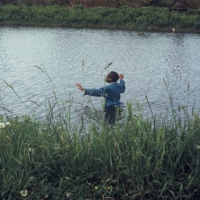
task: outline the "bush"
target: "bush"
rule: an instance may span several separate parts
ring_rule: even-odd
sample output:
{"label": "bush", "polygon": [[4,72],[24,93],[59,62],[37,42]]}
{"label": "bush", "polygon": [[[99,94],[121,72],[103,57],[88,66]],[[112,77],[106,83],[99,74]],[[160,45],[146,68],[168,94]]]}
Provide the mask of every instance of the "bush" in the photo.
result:
{"label": "bush", "polygon": [[74,5],[73,8],[74,9],[76,10],[77,9],[83,10],[84,8],[84,6],[82,5]]}

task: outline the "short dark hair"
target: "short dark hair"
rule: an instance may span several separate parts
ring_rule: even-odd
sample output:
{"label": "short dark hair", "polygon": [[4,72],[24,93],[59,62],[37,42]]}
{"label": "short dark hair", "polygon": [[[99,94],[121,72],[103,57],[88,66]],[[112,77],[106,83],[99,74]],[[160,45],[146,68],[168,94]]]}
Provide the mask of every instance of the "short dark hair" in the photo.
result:
{"label": "short dark hair", "polygon": [[112,81],[113,82],[117,82],[119,78],[119,76],[117,72],[113,71],[111,71],[108,75],[110,79],[111,77]]}

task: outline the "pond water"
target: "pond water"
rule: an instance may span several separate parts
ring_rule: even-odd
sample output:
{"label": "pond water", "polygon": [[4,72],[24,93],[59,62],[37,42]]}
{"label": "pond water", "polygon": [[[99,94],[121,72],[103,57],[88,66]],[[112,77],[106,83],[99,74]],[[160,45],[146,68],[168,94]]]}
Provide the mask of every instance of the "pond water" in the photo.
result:
{"label": "pond water", "polygon": [[[58,108],[66,107],[71,104],[71,110],[78,110],[86,105],[91,106],[91,104],[96,108],[101,108],[103,101],[101,98],[84,96],[82,92],[78,90],[75,84],[80,83],[86,88],[98,88],[104,85],[104,77],[109,71],[113,70],[124,74],[124,79],[126,83],[126,91],[121,97],[121,101],[124,103],[130,102],[135,105],[138,103],[143,107],[145,113],[149,113],[151,107],[153,114],[164,113],[171,108],[171,102],[170,97],[172,97],[174,109],[183,106],[187,106],[191,110],[192,108],[197,111],[200,105],[200,35],[196,34],[176,33],[141,33],[125,31],[107,30],[74,29],[68,28],[14,27],[8,27],[2,26],[0,32],[0,114],[15,115],[23,115],[28,113],[32,113],[36,116],[44,117],[48,109],[48,102],[52,108],[57,101],[62,101],[53,108],[58,111]],[[107,68],[108,64],[113,63]]]}

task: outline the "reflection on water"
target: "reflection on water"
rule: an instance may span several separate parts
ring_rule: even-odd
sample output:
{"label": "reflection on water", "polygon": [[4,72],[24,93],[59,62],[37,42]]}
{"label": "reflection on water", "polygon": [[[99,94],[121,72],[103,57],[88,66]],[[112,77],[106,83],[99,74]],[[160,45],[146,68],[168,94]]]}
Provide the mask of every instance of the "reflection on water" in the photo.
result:
{"label": "reflection on water", "polygon": [[[92,103],[96,108],[100,108],[103,103],[103,99],[99,98],[85,96],[76,88],[75,83],[80,82],[85,88],[98,87],[104,86],[104,77],[109,71],[113,70],[124,74],[127,88],[121,99],[124,103],[129,102],[140,102],[144,107],[145,113],[150,111],[145,97],[147,97],[153,112],[158,113],[166,112],[166,108],[170,108],[170,100],[169,95],[173,97],[175,109],[179,106],[188,105],[191,109],[195,101],[195,109],[199,109],[200,95],[199,91],[200,87],[200,72],[199,68],[200,58],[198,54],[200,47],[200,35],[194,34],[154,33],[144,33],[140,34],[135,32],[99,30],[56,28],[9,27],[0,27],[0,95],[1,99],[0,108],[0,114],[4,113],[18,115],[29,113],[33,113],[37,116],[45,116],[48,105],[53,105],[59,100],[63,101],[54,107],[61,109],[67,105],[69,99],[73,99],[73,106],[71,102],[71,109],[76,110]],[[107,70],[105,68],[109,62],[114,62]]]}

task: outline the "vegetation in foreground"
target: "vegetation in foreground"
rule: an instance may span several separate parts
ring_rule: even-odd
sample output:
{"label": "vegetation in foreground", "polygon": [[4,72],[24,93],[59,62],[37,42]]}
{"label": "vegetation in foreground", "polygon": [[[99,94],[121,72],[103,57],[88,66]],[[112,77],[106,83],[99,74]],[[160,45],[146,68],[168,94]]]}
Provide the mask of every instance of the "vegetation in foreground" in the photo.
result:
{"label": "vegetation in foreground", "polygon": [[[68,102],[60,101],[56,94],[56,88],[54,88],[55,102],[52,106],[49,101],[49,112],[47,109],[46,119],[41,120],[33,115],[28,115],[19,117],[10,117],[5,114],[0,117],[0,199],[5,200],[9,200],[13,199],[18,200],[38,200],[51,199],[90,200],[111,199],[115,200],[160,199],[175,199],[179,200],[186,199],[200,199],[200,167],[199,163],[200,155],[200,118],[199,114],[191,114],[187,111],[187,107],[180,108],[176,111],[173,106],[172,98],[170,97],[172,111],[164,116],[155,117],[152,112],[152,118],[145,118],[141,108],[138,104],[134,108],[132,103],[128,104],[122,119],[117,121],[115,125],[110,126],[98,117],[98,122],[91,118],[87,119],[85,115],[80,115],[80,123],[71,121],[70,111],[73,104],[72,98],[66,101]],[[53,83],[45,69],[35,66],[40,70],[47,75],[48,79]],[[10,87],[17,96],[20,97],[11,85],[4,81],[8,87]],[[55,115],[54,111],[56,105],[60,111]]]}
{"label": "vegetation in foreground", "polygon": [[195,10],[191,9],[186,12],[171,11],[171,13],[168,8],[150,7],[132,7],[124,6],[120,8],[95,7],[91,8],[86,8],[81,5],[76,5],[71,8],[69,8],[58,6],[34,7],[30,7],[9,5],[5,5],[0,7],[0,25],[23,25],[46,26],[61,26],[65,27],[92,28],[97,28],[120,29],[140,31],[149,31],[153,30],[160,31],[172,31],[172,29],[176,31],[196,32],[200,32],[200,10]]}
{"label": "vegetation in foreground", "polygon": [[56,119],[47,117],[47,120],[40,122],[29,116],[11,118],[1,115],[0,132],[0,195],[2,200],[13,199],[26,199],[30,200],[43,199],[68,199],[72,200],[83,199],[114,199],[118,200],[139,199],[200,199],[200,167],[199,163],[200,155],[200,119],[199,115],[194,115],[190,118],[186,111],[184,117],[180,118],[179,113],[173,112],[172,118],[146,119],[139,115],[135,116],[133,107],[129,103],[124,118],[113,126],[109,126],[103,120],[96,124],[91,120],[86,128],[83,126],[73,126],[69,123],[68,118],[62,117]]}

